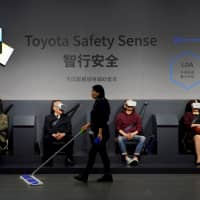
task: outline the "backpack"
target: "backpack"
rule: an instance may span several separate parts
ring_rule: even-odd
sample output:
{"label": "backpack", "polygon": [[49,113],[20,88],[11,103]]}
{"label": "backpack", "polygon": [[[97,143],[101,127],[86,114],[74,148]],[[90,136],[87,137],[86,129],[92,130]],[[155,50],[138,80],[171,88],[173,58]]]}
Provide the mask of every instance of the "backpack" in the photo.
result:
{"label": "backpack", "polygon": [[2,113],[0,115],[0,131],[4,131],[8,129],[8,116],[6,114]]}

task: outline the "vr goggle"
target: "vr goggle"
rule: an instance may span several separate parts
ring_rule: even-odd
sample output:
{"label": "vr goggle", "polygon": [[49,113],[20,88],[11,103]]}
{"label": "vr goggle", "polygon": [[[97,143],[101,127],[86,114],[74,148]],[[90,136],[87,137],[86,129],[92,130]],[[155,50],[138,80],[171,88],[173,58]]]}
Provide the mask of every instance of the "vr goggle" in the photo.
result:
{"label": "vr goggle", "polygon": [[129,99],[127,101],[126,99],[125,105],[129,107],[136,107],[137,103],[136,101]]}
{"label": "vr goggle", "polygon": [[61,111],[65,111],[65,107],[66,108],[64,104],[62,103],[60,103],[56,105]]}
{"label": "vr goggle", "polygon": [[198,103],[194,102],[193,104],[192,102],[192,108],[195,109],[200,109],[200,103]]}

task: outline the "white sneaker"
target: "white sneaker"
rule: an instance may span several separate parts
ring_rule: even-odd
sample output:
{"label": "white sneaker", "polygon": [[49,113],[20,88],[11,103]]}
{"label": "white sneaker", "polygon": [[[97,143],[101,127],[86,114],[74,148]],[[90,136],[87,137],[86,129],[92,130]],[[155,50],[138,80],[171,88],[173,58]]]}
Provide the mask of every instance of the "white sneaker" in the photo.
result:
{"label": "white sneaker", "polygon": [[132,164],[134,160],[128,157],[126,159],[127,165],[131,165]]}

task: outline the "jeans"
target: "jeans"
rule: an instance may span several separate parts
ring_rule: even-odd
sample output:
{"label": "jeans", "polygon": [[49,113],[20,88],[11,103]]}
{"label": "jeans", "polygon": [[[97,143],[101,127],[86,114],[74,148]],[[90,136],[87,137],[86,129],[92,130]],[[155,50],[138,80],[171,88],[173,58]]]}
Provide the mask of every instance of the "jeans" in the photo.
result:
{"label": "jeans", "polygon": [[145,136],[137,135],[136,135],[130,140],[129,141],[126,137],[122,136],[118,136],[118,141],[119,147],[121,151],[122,155],[127,155],[126,144],[126,142],[131,141],[136,141],[138,142],[135,150],[134,155],[140,155],[141,152],[144,145],[145,140],[146,140]]}

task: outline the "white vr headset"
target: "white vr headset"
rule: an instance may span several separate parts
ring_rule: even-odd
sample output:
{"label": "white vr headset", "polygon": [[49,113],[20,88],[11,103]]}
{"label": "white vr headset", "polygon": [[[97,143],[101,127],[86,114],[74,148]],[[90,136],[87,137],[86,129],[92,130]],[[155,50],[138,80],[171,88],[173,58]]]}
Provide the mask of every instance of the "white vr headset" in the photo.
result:
{"label": "white vr headset", "polygon": [[200,109],[200,103],[192,103],[192,108],[195,109]]}
{"label": "white vr headset", "polygon": [[64,111],[65,109],[65,105],[61,103],[57,104],[57,106],[60,110]]}
{"label": "white vr headset", "polygon": [[129,99],[127,101],[126,99],[125,105],[127,105],[129,107],[136,107],[137,103],[136,101]]}

